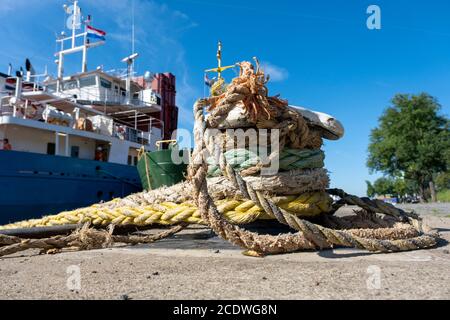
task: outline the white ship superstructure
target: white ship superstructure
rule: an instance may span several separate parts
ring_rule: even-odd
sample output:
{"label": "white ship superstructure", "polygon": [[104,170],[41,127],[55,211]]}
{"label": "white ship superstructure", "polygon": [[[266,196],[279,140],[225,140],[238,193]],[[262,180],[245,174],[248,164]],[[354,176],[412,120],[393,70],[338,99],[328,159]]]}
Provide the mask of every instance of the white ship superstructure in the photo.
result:
{"label": "white ship superstructure", "polygon": [[[3,89],[8,84],[13,93],[3,90],[3,97],[0,104],[0,139],[5,138],[12,139],[14,143],[14,150],[19,151],[43,153],[94,160],[96,151],[101,149],[105,155],[105,160],[114,163],[131,165],[136,164],[138,149],[143,147],[147,150],[153,150],[157,141],[163,139],[164,124],[161,118],[161,97],[151,89],[152,76],[148,71],[144,79],[144,87],[133,81],[133,62],[137,57],[137,53],[123,60],[127,65],[127,72],[121,76],[98,69],[87,72],[87,54],[89,49],[104,44],[103,40],[95,42],[89,40],[87,31],[90,26],[90,18],[84,24],[84,32],[77,33],[78,28],[77,21],[81,21],[81,11],[76,0],[70,10],[73,14],[72,36],[68,37],[63,34],[56,40],[62,49],[55,54],[59,73],[55,79],[48,76],[44,81],[38,82],[36,76],[31,71],[32,65],[27,66],[27,73],[15,77],[3,74],[0,78],[0,84]],[[65,56],[82,51],[82,72],[68,76],[63,75]],[[83,39],[82,44],[78,45],[79,39]],[[31,84],[25,86],[25,79]]]}
{"label": "white ship superstructure", "polygon": [[[13,72],[10,64],[7,73],[0,73],[0,223],[35,217],[89,205],[141,191],[142,187],[136,167],[140,150],[153,151],[157,141],[169,139],[177,127],[178,109],[175,104],[175,77],[170,73],[151,73],[147,71],[140,77],[136,77],[133,66],[139,54],[133,53],[122,60],[125,71],[104,71],[101,67],[89,71],[87,67],[88,50],[104,44],[106,33],[92,26],[90,17],[83,16],[76,0],[73,5],[64,7],[69,17],[70,37],[62,33],[57,40],[60,50],[56,53],[57,75],[52,77],[46,71],[37,76],[30,61],[26,60],[25,67]],[[72,75],[64,74],[64,60],[69,55],[82,52],[81,72]]]}

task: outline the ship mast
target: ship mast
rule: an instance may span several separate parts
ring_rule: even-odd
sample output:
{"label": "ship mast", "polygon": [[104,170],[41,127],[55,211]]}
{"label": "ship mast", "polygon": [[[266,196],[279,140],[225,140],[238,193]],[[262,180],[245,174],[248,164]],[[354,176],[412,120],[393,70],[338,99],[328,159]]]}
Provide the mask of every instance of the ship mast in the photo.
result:
{"label": "ship mast", "polygon": [[[90,19],[84,23],[84,32],[77,34],[77,29],[80,29],[81,19],[81,10],[78,4],[80,2],[75,0],[72,6],[63,5],[66,13],[72,14],[69,18],[71,21],[71,27],[72,35],[66,38],[63,32],[61,37],[56,40],[60,45],[60,51],[55,54],[58,58],[57,62],[58,66],[57,84],[56,88],[57,92],[61,92],[61,87],[64,71],[64,56],[82,51],[82,65],[81,72],[87,72],[87,49],[103,45],[106,41],[100,41],[92,43],[87,41],[87,24],[90,23]],[[76,38],[83,38],[83,44],[76,47]],[[70,40],[70,47],[65,48],[64,44]]]}

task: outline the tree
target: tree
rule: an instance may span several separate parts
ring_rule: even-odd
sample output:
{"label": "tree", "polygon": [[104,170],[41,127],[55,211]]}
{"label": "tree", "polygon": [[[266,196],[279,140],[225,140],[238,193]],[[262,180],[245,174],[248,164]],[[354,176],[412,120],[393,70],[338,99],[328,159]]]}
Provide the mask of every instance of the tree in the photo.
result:
{"label": "tree", "polygon": [[390,195],[399,196],[404,196],[406,188],[403,188],[404,184],[403,180],[398,179],[396,180],[389,177],[383,177],[378,179],[372,184],[368,181],[366,181],[368,188],[367,193],[369,197],[374,197],[375,195],[384,196]]}
{"label": "tree", "polygon": [[377,195],[387,196],[388,195],[392,195],[395,193],[394,188],[394,183],[393,179],[392,179],[384,177],[377,179],[374,183],[374,188]]}
{"label": "tree", "polygon": [[450,189],[450,172],[443,172],[439,174],[438,174],[435,179],[437,190],[442,191],[448,189]]}
{"label": "tree", "polygon": [[383,177],[378,179],[372,184],[371,182],[367,181],[366,180],[367,188],[367,194],[369,197],[373,197],[377,195],[379,196],[394,195],[395,193],[395,181],[392,179],[387,177]]}
{"label": "tree", "polygon": [[379,171],[389,176],[401,178],[414,181],[417,185],[422,199],[427,200],[431,196],[435,201],[434,177],[439,173],[447,171],[449,165],[450,141],[449,119],[438,114],[441,108],[437,100],[426,93],[415,95],[398,94],[392,100],[392,106],[386,109],[379,120],[379,126],[371,131],[369,153],[367,164],[371,172]]}
{"label": "tree", "polygon": [[417,185],[414,181],[398,178],[393,181],[393,188],[395,193],[398,197],[402,198],[408,195],[412,196],[417,194],[418,189]]}
{"label": "tree", "polygon": [[374,187],[371,183],[370,181],[366,181],[367,189],[367,196],[371,198],[372,198],[377,195],[377,193]]}
{"label": "tree", "polygon": [[392,195],[401,198],[405,197],[407,195],[414,195],[417,189],[414,182],[400,178],[383,177],[378,179],[373,183],[366,181],[367,187],[367,194],[369,197],[373,197],[377,195],[381,196]]}

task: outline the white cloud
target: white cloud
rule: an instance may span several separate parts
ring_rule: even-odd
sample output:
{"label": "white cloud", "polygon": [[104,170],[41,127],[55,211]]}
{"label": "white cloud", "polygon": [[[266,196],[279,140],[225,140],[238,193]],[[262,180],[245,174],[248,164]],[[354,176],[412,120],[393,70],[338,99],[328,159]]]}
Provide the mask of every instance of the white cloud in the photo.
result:
{"label": "white cloud", "polygon": [[275,65],[269,62],[262,62],[260,67],[264,70],[265,74],[270,76],[270,80],[274,82],[278,82],[286,80],[289,76],[289,72],[284,68]]}

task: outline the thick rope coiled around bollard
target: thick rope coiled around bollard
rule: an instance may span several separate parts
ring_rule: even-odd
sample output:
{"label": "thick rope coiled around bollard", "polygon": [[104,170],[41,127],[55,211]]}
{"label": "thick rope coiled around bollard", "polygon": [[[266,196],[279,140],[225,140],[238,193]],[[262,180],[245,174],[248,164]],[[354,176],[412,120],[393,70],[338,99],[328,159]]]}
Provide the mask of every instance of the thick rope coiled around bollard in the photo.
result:
{"label": "thick rope coiled around bollard", "polygon": [[[305,149],[301,150],[297,149],[285,149],[280,153],[278,161],[279,161],[279,171],[287,171],[301,169],[312,169],[323,168],[324,164],[324,159],[325,157],[323,151],[319,150],[311,150]],[[227,160],[227,163],[233,167],[233,169],[242,173],[243,170],[248,170],[258,166],[260,160],[257,154],[246,149],[233,149],[226,152],[224,155]],[[222,175],[220,165],[215,163],[213,158],[208,158],[208,177],[217,177]]]}
{"label": "thick rope coiled around bollard", "polygon": [[[415,219],[409,216],[405,216],[402,212],[397,210],[394,215],[416,222],[413,226],[422,235],[412,238],[393,240],[386,240],[356,236],[347,231],[330,229],[307,221],[292,215],[276,206],[273,202],[264,198],[259,192],[255,192],[226,162],[225,156],[221,153],[221,162],[222,172],[226,172],[227,177],[246,198],[252,200],[263,208],[268,214],[277,218],[281,223],[286,224],[299,232],[295,234],[287,234],[276,236],[261,235],[245,230],[226,221],[220,214],[208,193],[207,182],[207,168],[205,160],[207,150],[202,143],[205,129],[205,124],[203,111],[204,107],[204,101],[198,101],[194,106],[195,125],[194,132],[196,143],[193,156],[193,162],[189,168],[189,178],[194,188],[194,199],[199,209],[203,219],[218,235],[234,244],[242,247],[257,255],[285,253],[309,249],[318,249],[331,248],[335,246],[353,247],[376,252],[392,252],[421,249],[436,246],[437,234],[432,233],[422,234],[421,224]],[[384,214],[392,214],[391,210],[385,210]]]}
{"label": "thick rope coiled around bollard", "polygon": [[[228,183],[227,189],[228,194],[234,193],[235,198],[213,198],[210,194],[212,188],[208,189],[207,170],[205,155],[209,148],[215,148],[211,143],[203,147],[204,129],[203,107],[201,103],[195,103],[195,135],[196,145],[189,171],[190,183],[184,183],[177,186],[179,193],[173,193],[174,189],[169,188],[152,193],[147,193],[139,197],[135,195],[123,199],[37,220],[33,220],[11,225],[6,227],[28,227],[44,225],[79,224],[86,223],[83,228],[68,236],[58,236],[46,239],[23,239],[0,235],[0,256],[32,248],[58,251],[67,247],[73,247],[77,250],[85,250],[103,248],[118,242],[130,244],[149,243],[171,235],[183,229],[187,223],[205,223],[221,237],[246,249],[246,253],[253,256],[330,248],[337,246],[352,247],[377,252],[393,252],[428,248],[436,245],[438,234],[423,225],[416,215],[402,211],[382,202],[348,195],[343,190],[314,191],[294,196],[274,197],[265,193],[263,188],[256,188],[251,179],[264,179],[260,177],[253,177],[242,178],[227,161],[224,154],[220,152],[220,169]],[[244,229],[235,224],[244,224],[260,219],[276,219],[281,223],[286,225],[299,232],[276,236],[262,235]],[[172,229],[156,236],[114,236],[111,231],[114,225],[152,225],[150,224],[177,225]],[[361,221],[336,217],[331,214],[345,204],[356,205],[364,209],[355,216]],[[285,173],[292,178],[296,177],[294,172],[300,176],[307,172],[312,176],[322,169],[307,171],[290,171]],[[110,231],[90,229],[89,223],[99,226],[111,226]],[[322,219],[321,226],[301,218],[305,216]],[[378,217],[375,213],[381,213],[396,221],[393,225]],[[342,199],[332,206],[328,194],[338,195]],[[184,203],[166,202],[170,195]],[[192,196],[186,197],[187,190],[192,191]],[[271,181],[270,190],[277,184]],[[280,175],[275,179],[285,179]]]}

